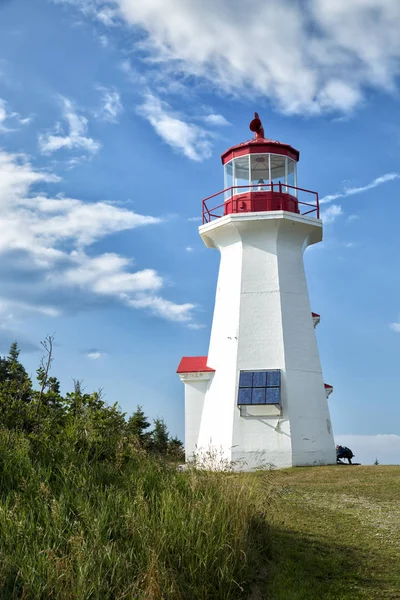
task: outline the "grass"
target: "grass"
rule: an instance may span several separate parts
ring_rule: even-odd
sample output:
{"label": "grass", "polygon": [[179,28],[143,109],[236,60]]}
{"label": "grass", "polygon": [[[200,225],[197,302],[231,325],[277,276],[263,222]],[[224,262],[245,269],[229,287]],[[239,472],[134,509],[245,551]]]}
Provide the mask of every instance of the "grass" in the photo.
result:
{"label": "grass", "polygon": [[277,600],[358,600],[400,599],[400,467],[381,466],[361,467],[331,467],[290,469],[276,473],[272,483],[274,500],[268,519],[270,525],[268,561],[268,575],[262,597]]}
{"label": "grass", "polygon": [[191,470],[180,472],[165,460],[152,458],[134,448],[128,448],[100,460],[61,443],[49,445],[28,435],[0,430],[0,600],[240,600],[377,600],[400,599],[400,503],[400,467],[341,467],[302,468],[250,474],[219,473]]}
{"label": "grass", "polygon": [[120,459],[104,462],[77,455],[65,448],[40,448],[25,435],[2,431],[0,435],[0,599],[49,600],[96,599],[100,600],[133,599],[233,599],[246,597],[261,567],[266,551],[266,523],[257,505],[261,495],[250,480],[230,473],[210,473],[191,470],[181,473],[167,462],[134,453],[122,464]]}

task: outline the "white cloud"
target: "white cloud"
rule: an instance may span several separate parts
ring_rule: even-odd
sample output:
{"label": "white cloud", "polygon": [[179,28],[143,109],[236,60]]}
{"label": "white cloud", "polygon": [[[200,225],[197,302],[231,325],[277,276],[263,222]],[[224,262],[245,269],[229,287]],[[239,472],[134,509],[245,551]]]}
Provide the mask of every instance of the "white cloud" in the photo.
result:
{"label": "white cloud", "polygon": [[126,269],[130,267],[132,261],[113,253],[108,253],[92,258],[83,253],[73,252],[71,256],[71,267],[65,270],[59,277],[58,285],[74,285],[84,289],[88,287],[98,294],[125,297],[120,295],[134,292],[157,291],[163,286],[163,281],[156,271],[149,269],[129,273]]}
{"label": "white cloud", "polygon": [[[400,174],[396,173],[388,173],[374,179],[373,181],[368,184],[364,186],[351,188],[347,187],[344,188],[343,192],[339,192],[334,194],[328,195],[320,199],[320,204],[325,204],[337,199],[358,194],[369,190],[377,187],[385,183],[396,180],[400,178]],[[357,216],[351,215],[352,219],[357,218]]]}
{"label": "white cloud", "polygon": [[136,308],[144,308],[166,319],[189,323],[193,321],[193,304],[178,304],[163,298],[160,293],[165,281],[154,269],[133,270],[133,261],[116,253],[95,254],[87,252],[87,247],[112,233],[161,222],[159,218],[143,215],[105,202],[87,203],[77,199],[32,194],[31,187],[35,184],[53,184],[59,181],[59,177],[44,171],[36,170],[25,156],[0,151],[0,250],[2,278],[2,302],[21,312],[34,311],[49,316],[57,316],[63,312],[62,302],[66,297],[79,305],[87,298],[109,299]]}
{"label": "white cloud", "polygon": [[173,148],[181,152],[188,158],[195,161],[201,161],[210,157],[212,152],[211,135],[208,131],[194,124],[188,123],[174,114],[170,106],[149,92],[146,92],[144,103],[138,108],[138,112],[149,121],[159,136],[169,145]]}
{"label": "white cloud", "polygon": [[106,6],[100,10],[96,14],[96,18],[104,25],[109,27],[117,24],[118,18],[118,11],[114,9],[109,6]]}
{"label": "white cloud", "polygon": [[201,120],[211,125],[218,126],[228,126],[232,124],[222,115],[218,114],[210,114],[201,118]]}
{"label": "white cloud", "polygon": [[4,99],[0,98],[0,133],[7,133],[12,132],[18,129],[20,125],[26,125],[30,123],[32,119],[31,117],[27,117],[23,118],[16,112],[10,111],[7,103]]}
{"label": "white cloud", "polygon": [[390,326],[391,330],[397,333],[400,333],[400,323],[396,322],[394,322],[390,324]]}
{"label": "white cloud", "polygon": [[364,98],[368,89],[375,88],[392,92],[396,86],[396,79],[400,72],[400,37],[397,30],[400,17],[400,3],[396,0],[361,0],[355,3],[344,0],[309,0],[305,2],[294,2],[290,0],[250,0],[243,2],[236,0],[205,0],[201,2],[182,0],[68,0],[81,6],[82,10],[108,25],[119,23],[119,17],[127,24],[142,29],[148,38],[138,42],[147,64],[163,70],[167,78],[172,73],[181,72],[190,76],[190,86],[194,77],[209,81],[215,89],[254,99],[257,95],[272,100],[279,110],[290,114],[299,113],[318,114],[325,111],[347,112],[353,110]]}
{"label": "white cloud", "polygon": [[333,205],[322,211],[321,216],[322,221],[326,224],[330,224],[334,222],[337,218],[338,217],[342,215],[343,213],[342,207],[339,205]]}
{"label": "white cloud", "polygon": [[60,124],[57,124],[54,133],[40,134],[38,139],[40,151],[44,154],[50,154],[64,148],[69,150],[74,149],[80,149],[93,154],[100,150],[101,144],[87,135],[88,129],[88,121],[86,117],[78,114],[72,102],[66,98],[61,98],[63,112],[63,116],[68,125],[68,132],[65,134]]}
{"label": "white cloud", "polygon": [[188,326],[188,328],[195,330],[197,330],[204,329],[206,326],[204,324],[194,323],[189,323]]}
{"label": "white cloud", "polygon": [[163,298],[158,296],[144,295],[135,299],[127,299],[126,301],[128,305],[137,308],[148,308],[155,314],[169,320],[180,322],[188,322],[192,320],[192,312],[195,307],[194,304],[187,303],[178,305]]}
{"label": "white cloud", "polygon": [[112,123],[117,123],[117,119],[123,109],[119,92],[102,87],[97,88],[102,94],[102,104],[101,109],[95,112],[95,116],[101,120],[106,121]]}
{"label": "white cloud", "polygon": [[94,349],[85,353],[86,357],[91,360],[98,360],[107,356],[108,355],[104,352]]}
{"label": "white cloud", "polygon": [[[103,237],[114,232],[132,229],[140,226],[159,223],[160,219],[155,217],[137,214],[129,210],[112,205],[106,202],[84,203],[79,200],[63,198],[50,199],[45,197],[36,197],[35,201],[42,214],[46,216],[45,220],[41,219],[31,224],[32,231],[46,239],[50,240],[73,239],[78,246],[86,246]],[[30,198],[27,205],[31,204]]]}
{"label": "white cloud", "polygon": [[185,248],[187,252],[192,252],[194,250],[193,247],[188,246]]}
{"label": "white cloud", "polygon": [[202,217],[198,216],[199,217],[195,216],[197,217],[189,217],[187,220],[190,222],[197,222],[202,221]]}
{"label": "white cloud", "polygon": [[335,435],[335,443],[351,448],[355,455],[354,462],[359,462],[363,464],[373,464],[376,459],[382,464],[400,464],[400,436],[395,434],[360,435],[344,434],[342,435]]}
{"label": "white cloud", "polygon": [[12,154],[0,150],[0,207],[16,205],[19,200],[27,196],[32,185],[38,183],[47,183],[56,182],[60,180],[56,175],[43,171],[33,169],[26,155],[22,154]]}

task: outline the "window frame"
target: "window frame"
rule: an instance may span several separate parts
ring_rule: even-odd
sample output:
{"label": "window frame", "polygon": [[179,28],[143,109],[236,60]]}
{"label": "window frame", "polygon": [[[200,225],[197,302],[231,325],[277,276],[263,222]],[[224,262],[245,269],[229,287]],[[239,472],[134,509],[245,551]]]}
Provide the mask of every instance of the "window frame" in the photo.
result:
{"label": "window frame", "polygon": [[[281,405],[282,375],[281,369],[257,369],[255,370],[240,370],[237,391],[237,403],[238,407],[245,406],[274,406]],[[265,400],[262,402],[253,402],[253,390],[265,390]],[[265,373],[265,385],[254,385],[254,373]],[[268,397],[267,390],[269,389],[274,390],[278,390],[278,402],[268,402]],[[279,374],[279,381],[278,385],[274,384],[274,385],[268,383],[268,373]],[[251,386],[242,384],[240,382],[242,374],[244,375],[252,373]],[[242,402],[244,393],[240,394],[241,390],[246,390],[250,391],[250,402]]]}

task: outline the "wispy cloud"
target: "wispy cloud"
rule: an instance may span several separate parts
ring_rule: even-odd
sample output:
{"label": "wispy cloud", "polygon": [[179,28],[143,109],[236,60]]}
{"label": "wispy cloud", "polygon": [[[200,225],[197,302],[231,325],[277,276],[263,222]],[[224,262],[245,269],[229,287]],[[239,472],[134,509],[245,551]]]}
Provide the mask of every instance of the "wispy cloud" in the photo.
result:
{"label": "wispy cloud", "polygon": [[84,353],[87,358],[94,361],[99,359],[104,358],[108,355],[104,352],[97,349],[90,349]]}
{"label": "wispy cloud", "polygon": [[69,129],[65,133],[60,123],[56,123],[55,131],[51,133],[40,134],[38,140],[40,151],[44,154],[50,154],[61,149],[79,149],[94,154],[101,148],[101,143],[88,136],[88,119],[82,115],[79,115],[74,105],[69,99],[62,97],[61,101],[64,119],[67,123]]}
{"label": "wispy cloud", "polygon": [[321,217],[322,221],[326,224],[330,224],[334,222],[337,218],[343,214],[342,206],[338,205],[333,205],[328,208],[322,211],[321,213]]}
{"label": "wispy cloud", "polygon": [[400,322],[394,322],[390,324],[390,329],[395,332],[398,333],[400,333]]}
{"label": "wispy cloud", "polygon": [[133,261],[115,253],[97,254],[92,245],[109,234],[159,223],[161,218],[136,213],[128,209],[105,202],[86,203],[78,199],[32,193],[32,185],[55,185],[60,179],[53,174],[35,169],[27,157],[0,151],[0,263],[2,290],[1,301],[20,313],[35,311],[48,316],[56,316],[67,310],[75,310],[94,303],[117,302],[133,308],[145,309],[165,319],[192,324],[194,304],[189,303],[179,304],[163,297],[164,278],[155,270],[150,268],[135,271]]}
{"label": "wispy cloud", "polygon": [[210,114],[205,116],[201,117],[201,120],[210,125],[217,126],[230,126],[231,124],[223,115],[217,114]]}
{"label": "wispy cloud", "polygon": [[127,299],[127,305],[137,308],[148,308],[155,314],[169,320],[181,322],[188,322],[192,321],[192,312],[196,305],[189,303],[178,305],[163,298],[158,296],[148,295],[143,294],[142,296],[135,299]]}
{"label": "wispy cloud", "polygon": [[342,192],[338,192],[334,194],[327,195],[320,199],[320,204],[329,203],[339,198],[343,198],[349,196],[355,195],[369,190],[377,187],[385,183],[396,180],[400,178],[400,174],[396,173],[387,173],[375,179],[367,185],[359,187],[355,187],[345,188]]}
{"label": "wispy cloud", "polygon": [[212,151],[211,134],[206,130],[194,124],[187,122],[173,112],[170,106],[151,93],[147,92],[143,103],[138,109],[138,113],[148,120],[156,132],[169,146],[182,153],[188,158],[195,161],[201,161],[211,156]]}
{"label": "wispy cloud", "polygon": [[114,27],[119,21],[119,11],[118,11],[114,0],[53,0],[54,3],[59,4],[74,5],[80,8],[85,15],[93,18],[106,27]]}
{"label": "wispy cloud", "polygon": [[120,95],[118,91],[109,89],[102,87],[98,87],[98,89],[101,93],[102,97],[102,104],[100,109],[95,112],[95,117],[101,120],[106,121],[112,123],[117,123],[118,118],[123,110],[123,104],[122,106]]}
{"label": "wispy cloud", "polygon": [[10,110],[6,101],[0,98],[0,133],[7,133],[15,131],[22,125],[26,125],[30,123],[32,119],[29,117],[22,118],[18,112],[12,111]]}

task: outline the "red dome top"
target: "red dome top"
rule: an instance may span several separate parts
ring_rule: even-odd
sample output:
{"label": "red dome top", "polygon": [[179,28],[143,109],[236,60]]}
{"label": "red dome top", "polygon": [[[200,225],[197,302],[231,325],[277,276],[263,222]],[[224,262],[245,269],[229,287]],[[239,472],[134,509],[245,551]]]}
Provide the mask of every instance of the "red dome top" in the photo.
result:
{"label": "red dome top", "polygon": [[255,117],[251,122],[249,127],[251,131],[255,131],[255,137],[252,139],[233,146],[224,152],[221,156],[222,163],[225,164],[233,158],[249,154],[258,154],[267,153],[284,155],[298,162],[299,160],[299,151],[288,144],[273,140],[264,137],[264,129],[257,113],[255,113]]}

